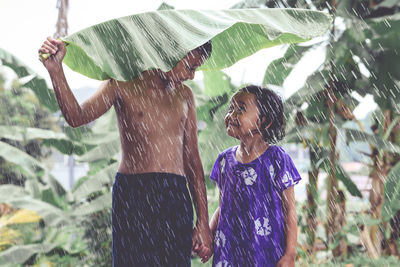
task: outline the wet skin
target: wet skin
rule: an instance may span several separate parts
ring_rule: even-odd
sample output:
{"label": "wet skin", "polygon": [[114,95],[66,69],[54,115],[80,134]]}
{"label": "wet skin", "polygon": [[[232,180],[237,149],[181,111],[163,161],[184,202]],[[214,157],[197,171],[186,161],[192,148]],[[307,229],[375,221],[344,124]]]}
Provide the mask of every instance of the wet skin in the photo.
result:
{"label": "wet skin", "polygon": [[193,239],[193,246],[202,259],[208,259],[211,254],[211,236],[208,226],[208,214],[203,170],[198,149],[196,112],[193,94],[189,88],[181,83],[185,80],[193,79],[195,71],[204,61],[198,52],[190,53],[185,57],[169,72],[158,70],[145,71],[133,80],[126,82],[111,80],[104,81],[94,95],[80,105],[76,100],[67,83],[61,63],[66,51],[62,41],[55,40],[49,37],[38,51],[53,54],[44,63],[50,75],[59,106],[68,124],[74,127],[82,126],[98,118],[113,106],[117,116],[122,148],[122,158],[118,171],[127,174],[135,174],[152,172],[171,173],[187,177],[189,187],[198,216]]}

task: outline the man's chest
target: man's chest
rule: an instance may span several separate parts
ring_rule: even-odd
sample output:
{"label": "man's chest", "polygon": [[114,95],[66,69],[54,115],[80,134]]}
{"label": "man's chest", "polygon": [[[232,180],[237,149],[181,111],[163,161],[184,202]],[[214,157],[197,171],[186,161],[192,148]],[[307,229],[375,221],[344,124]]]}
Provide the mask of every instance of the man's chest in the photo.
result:
{"label": "man's chest", "polygon": [[119,112],[125,122],[126,126],[134,126],[135,128],[145,132],[164,131],[182,129],[188,115],[188,106],[186,101],[182,97],[176,96],[159,97],[145,94],[138,94],[125,97],[122,102]]}

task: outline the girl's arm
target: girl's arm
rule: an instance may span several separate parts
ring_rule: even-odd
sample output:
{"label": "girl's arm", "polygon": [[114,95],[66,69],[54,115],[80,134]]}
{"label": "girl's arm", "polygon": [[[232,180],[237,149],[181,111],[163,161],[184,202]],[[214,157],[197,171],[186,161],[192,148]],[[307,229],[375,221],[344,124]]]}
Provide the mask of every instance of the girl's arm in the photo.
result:
{"label": "girl's arm", "polygon": [[295,205],[294,192],[294,187],[292,186],[282,192],[283,211],[285,220],[286,240],[286,249],[284,254],[280,261],[278,262],[277,267],[282,266],[292,266],[294,267],[294,263],[296,258],[297,253],[296,249],[297,245],[297,217]]}
{"label": "girl's arm", "polygon": [[[218,206],[218,207],[214,213],[211,219],[210,223],[210,227],[211,233],[213,237],[213,239],[215,238],[216,230],[219,222],[220,212],[220,206]],[[221,199],[221,194],[220,192],[219,199],[219,204]]]}

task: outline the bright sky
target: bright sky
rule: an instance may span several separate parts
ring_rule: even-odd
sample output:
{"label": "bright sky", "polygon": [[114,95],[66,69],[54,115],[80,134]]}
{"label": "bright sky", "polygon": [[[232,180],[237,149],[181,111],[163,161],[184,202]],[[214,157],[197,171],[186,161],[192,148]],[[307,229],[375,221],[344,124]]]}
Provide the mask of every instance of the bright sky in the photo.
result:
{"label": "bright sky", "polygon": [[[0,0],[0,47],[13,54],[40,75],[50,82],[48,73],[39,60],[37,51],[46,37],[54,34],[58,11],[56,7],[57,0]],[[118,0],[69,0],[70,5],[68,16],[69,30],[70,34],[97,23],[118,17],[154,10],[161,4],[161,0],[134,1]],[[239,62],[232,67],[224,70],[232,79],[235,84],[250,83],[261,84],[267,64],[284,53],[283,47],[275,47],[260,51],[254,55]],[[315,51],[302,60],[299,65],[295,68],[284,85],[284,97],[287,97],[302,86],[308,75],[321,64],[324,59],[323,51]],[[240,1],[238,0],[166,0],[167,3],[178,9],[226,9]],[[71,88],[94,87],[99,86],[99,81],[93,80],[71,71],[65,66],[65,72]],[[361,105],[355,112],[360,119],[373,104],[372,99],[367,97],[363,101]],[[202,77],[200,71],[196,76],[196,81]]]}

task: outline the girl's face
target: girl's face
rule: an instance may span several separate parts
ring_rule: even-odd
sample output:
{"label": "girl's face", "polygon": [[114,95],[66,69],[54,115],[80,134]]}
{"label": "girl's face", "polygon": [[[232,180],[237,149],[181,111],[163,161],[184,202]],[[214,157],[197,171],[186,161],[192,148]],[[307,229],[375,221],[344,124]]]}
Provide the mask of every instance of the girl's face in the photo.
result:
{"label": "girl's face", "polygon": [[240,139],[247,136],[253,136],[256,131],[257,133],[260,126],[259,112],[256,101],[255,95],[250,93],[242,92],[234,95],[231,100],[228,112],[225,118],[225,124],[227,131],[228,135],[235,138]]}

